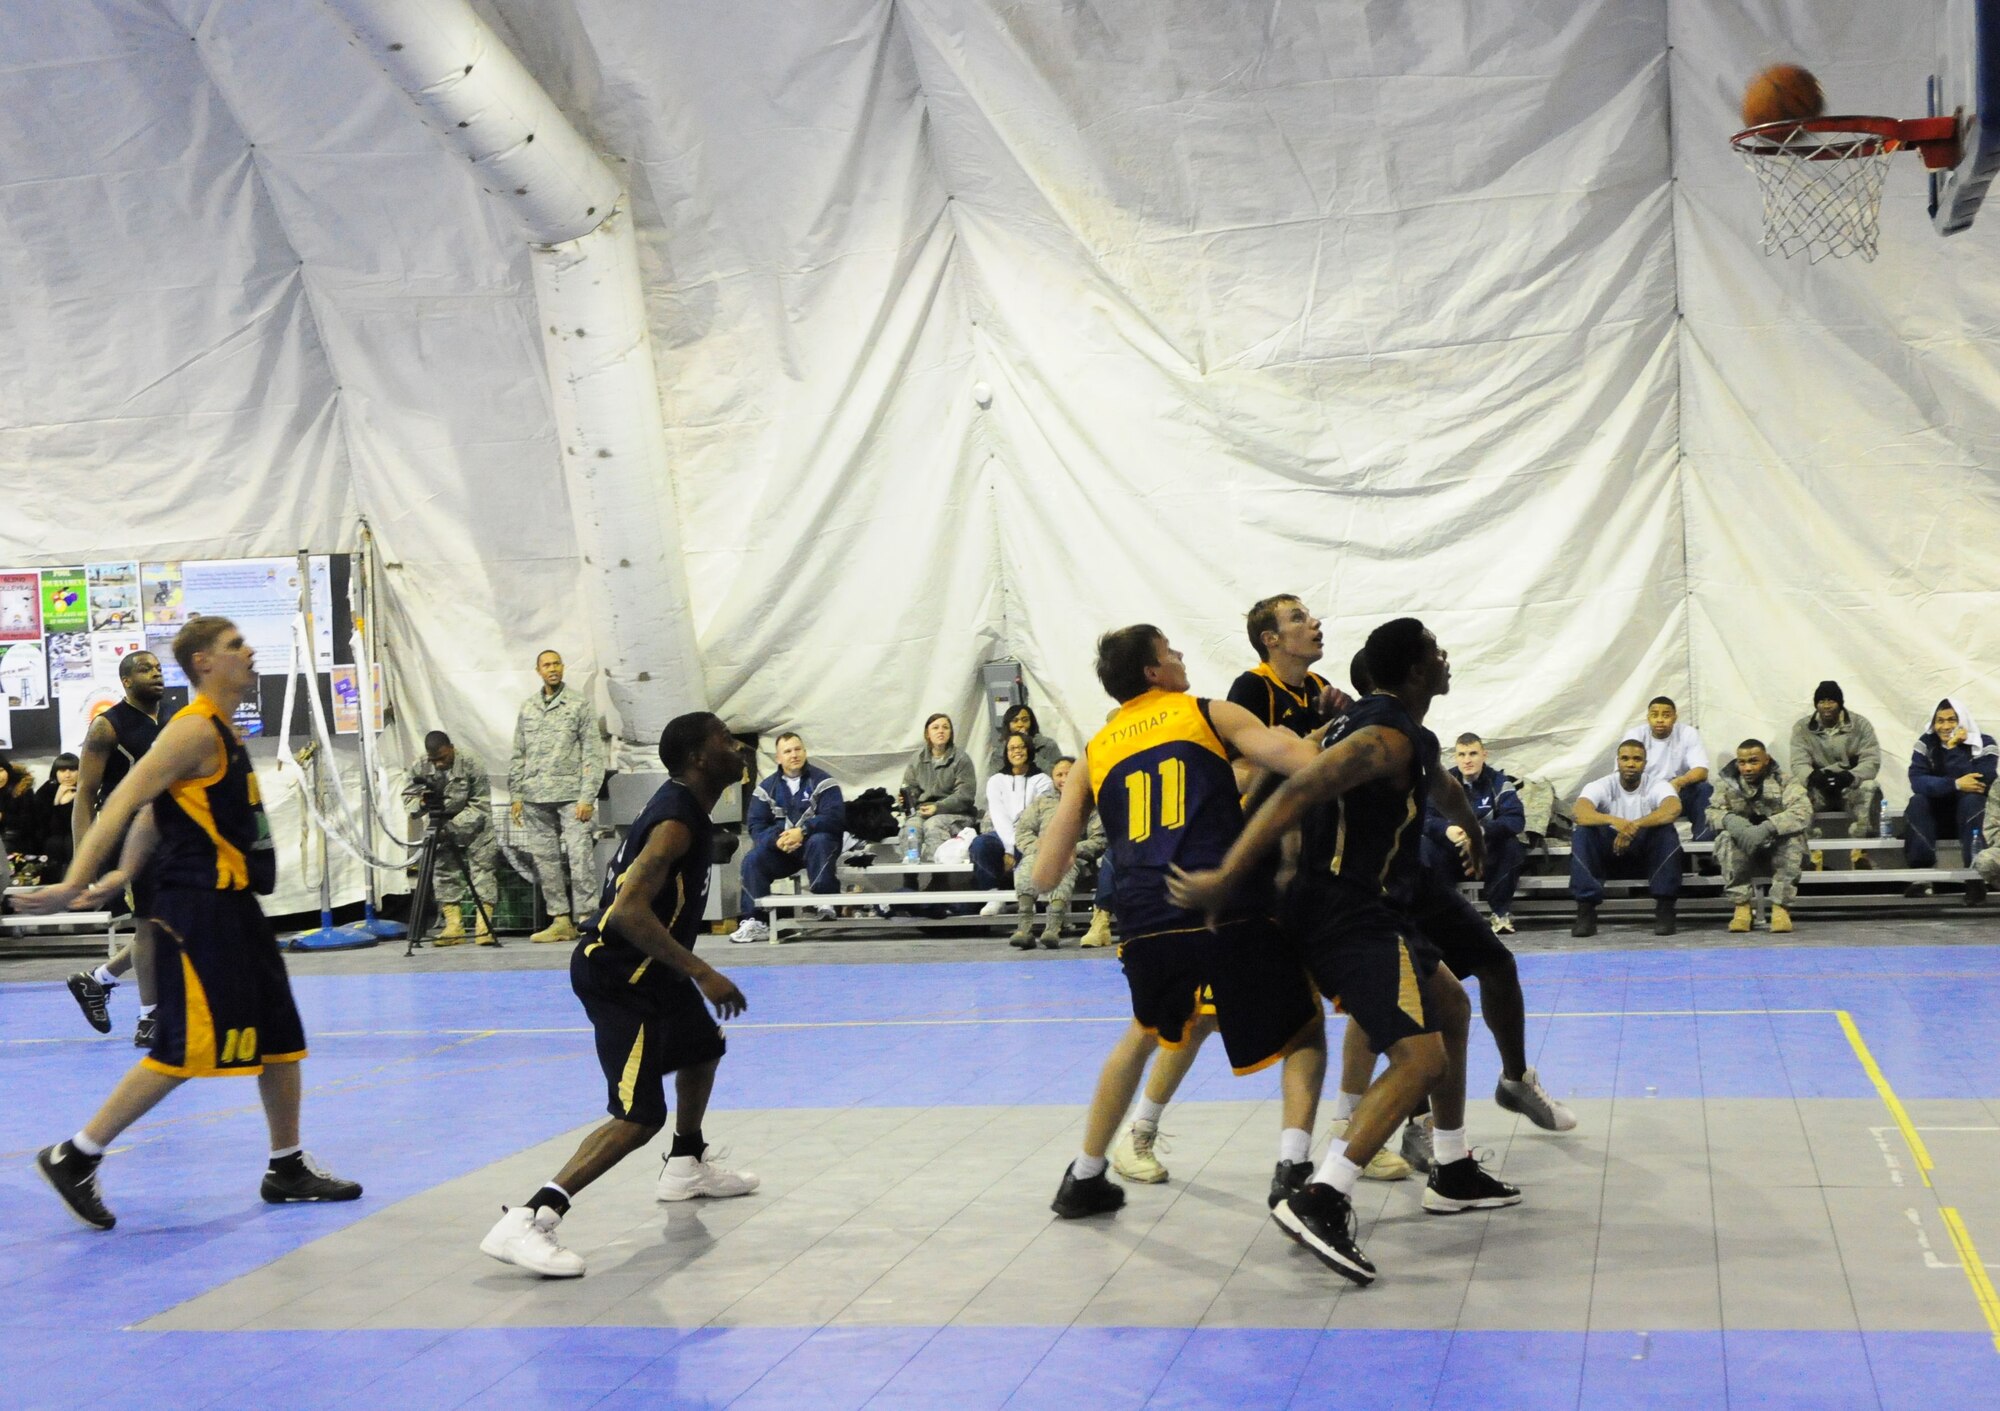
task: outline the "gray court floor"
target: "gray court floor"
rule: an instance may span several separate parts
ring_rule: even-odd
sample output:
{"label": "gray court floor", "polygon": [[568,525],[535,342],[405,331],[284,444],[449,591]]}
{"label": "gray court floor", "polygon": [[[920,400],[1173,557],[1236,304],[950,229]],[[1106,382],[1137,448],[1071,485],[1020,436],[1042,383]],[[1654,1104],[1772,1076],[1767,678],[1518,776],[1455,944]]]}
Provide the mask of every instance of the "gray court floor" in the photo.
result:
{"label": "gray court floor", "polygon": [[[1586,1330],[1768,1329],[1979,1332],[1984,1326],[1938,1217],[1939,1199],[1918,1186],[1885,1109],[1875,1101],[1626,1099],[1578,1103],[1580,1130],[1551,1137],[1475,1101],[1471,1132],[1528,1198],[1514,1209],[1446,1218],[1421,1212],[1418,1182],[1362,1186],[1363,1241],[1383,1276],[1366,1291],[1341,1283],[1282,1236],[1264,1212],[1277,1116],[1272,1102],[1188,1103],[1168,1113],[1170,1183],[1131,1189],[1127,1210],[1112,1218],[1057,1222],[1046,1205],[1076,1139],[1081,1112],[1065,1107],[791,1109],[716,1114],[709,1132],[765,1184],[744,1200],[657,1205],[651,1196],[657,1156],[634,1159],[586,1193],[562,1228],[565,1240],[591,1261],[586,1279],[542,1282],[482,1257],[475,1246],[503,1202],[522,1199],[567,1156],[582,1128],[393,1206],[149,1321],[144,1328],[185,1330],[608,1325],[1070,1325]],[[1942,1172],[1992,1171],[2000,1133],[1995,1103],[1911,1103]],[[1976,1228],[2000,1227],[2000,1192],[1990,1180],[1937,1191]]]}

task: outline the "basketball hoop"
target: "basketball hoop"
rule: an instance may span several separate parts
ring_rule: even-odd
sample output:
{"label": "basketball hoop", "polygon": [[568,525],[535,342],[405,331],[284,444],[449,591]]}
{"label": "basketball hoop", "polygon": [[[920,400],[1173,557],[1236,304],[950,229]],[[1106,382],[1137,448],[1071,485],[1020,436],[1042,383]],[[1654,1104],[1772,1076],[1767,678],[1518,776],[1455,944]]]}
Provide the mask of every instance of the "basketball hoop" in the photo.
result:
{"label": "basketball hoop", "polygon": [[1878,248],[1880,197],[1890,155],[1900,150],[1917,149],[1930,169],[1952,167],[1959,157],[1958,121],[1954,116],[1906,120],[1868,116],[1840,116],[1768,123],[1742,130],[1730,142],[1758,181],[1763,205],[1762,247],[1767,254],[1807,254],[1810,264],[1827,257],[1858,256],[1865,261],[1874,259]]}

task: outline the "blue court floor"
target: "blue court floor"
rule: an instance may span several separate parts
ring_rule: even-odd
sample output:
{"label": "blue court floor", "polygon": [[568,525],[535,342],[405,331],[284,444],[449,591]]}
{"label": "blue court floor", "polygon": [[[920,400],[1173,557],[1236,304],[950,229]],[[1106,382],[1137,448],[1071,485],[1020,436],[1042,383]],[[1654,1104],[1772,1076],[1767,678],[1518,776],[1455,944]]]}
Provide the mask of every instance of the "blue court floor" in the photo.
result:
{"label": "blue court floor", "polygon": [[[1261,1212],[1274,1078],[1232,1079],[1215,1048],[1204,1054],[1162,1127],[1192,1132],[1172,1181],[1086,1231],[1045,1212],[1126,995],[1108,956],[1021,963],[759,964],[736,973],[752,1009],[733,1025],[707,1131],[767,1179],[758,1195],[671,1219],[650,1201],[651,1152],[582,1197],[564,1232],[593,1265],[572,1285],[541,1284],[475,1254],[500,1202],[522,1200],[602,1111],[602,1084],[564,971],[316,973],[312,958],[293,967],[310,1037],[306,1145],[368,1192],[353,1206],[270,1208],[256,1199],[264,1131],[249,1082],[190,1083],[114,1147],[102,1171],[117,1230],[93,1233],[73,1223],[31,1170],[34,1149],[73,1132],[129,1064],[130,989],[118,991],[114,1035],[91,1035],[59,981],[0,984],[0,1407],[386,1407],[1284,1407],[1352,1402],[1387,1407],[2000,1408],[2000,986],[2000,947],[1677,948],[1522,955],[1532,1060],[1585,1121],[1561,1140],[1526,1131],[1490,1103],[1496,1064],[1482,1029],[1473,1031],[1471,1134],[1529,1193],[1520,1211],[1425,1222],[1405,1189],[1387,1192],[1363,1243],[1397,1251],[1375,1288],[1349,1291],[1272,1233]],[[851,1195],[875,1161],[909,1202],[845,1246],[825,1233],[877,1194]],[[938,1202],[969,1170],[983,1173],[962,1200]],[[664,1234],[671,1259],[633,1233]]]}

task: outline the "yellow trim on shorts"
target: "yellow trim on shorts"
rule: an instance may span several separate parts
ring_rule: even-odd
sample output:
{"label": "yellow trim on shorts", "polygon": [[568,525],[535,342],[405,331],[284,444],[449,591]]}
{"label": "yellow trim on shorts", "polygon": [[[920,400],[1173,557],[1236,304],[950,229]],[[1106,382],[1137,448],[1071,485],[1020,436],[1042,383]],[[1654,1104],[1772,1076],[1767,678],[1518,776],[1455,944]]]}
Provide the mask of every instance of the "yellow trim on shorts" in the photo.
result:
{"label": "yellow trim on shorts", "polygon": [[184,988],[184,1026],[183,1065],[167,1065],[149,1055],[141,1061],[141,1066],[162,1074],[179,1078],[248,1075],[261,1074],[263,1064],[223,1067],[218,1064],[216,1038],[212,1015],[203,986],[186,952],[179,952]]}
{"label": "yellow trim on shorts", "polygon": [[1414,972],[1414,968],[1405,940],[1398,936],[1399,975],[1397,1004],[1400,1010],[1420,1026],[1425,1022],[1421,988]]}
{"label": "yellow trim on shorts", "polygon": [[618,1094],[621,1107],[629,1119],[638,1078],[642,1067],[644,1047],[644,1030],[642,1025],[638,1032],[621,1076]]}
{"label": "yellow trim on shorts", "polygon": [[1309,1020],[1279,1049],[1269,1056],[1247,1067],[1232,1067],[1233,1074],[1240,1077],[1255,1074],[1287,1058],[1299,1048],[1308,1031],[1318,1026],[1323,1030],[1323,1018],[1317,1011],[1313,1018]]}
{"label": "yellow trim on shorts", "polygon": [[277,1064],[297,1063],[303,1061],[308,1055],[309,1050],[300,1050],[295,1052],[280,1054],[267,1054],[263,1056],[262,1063],[266,1065]]}

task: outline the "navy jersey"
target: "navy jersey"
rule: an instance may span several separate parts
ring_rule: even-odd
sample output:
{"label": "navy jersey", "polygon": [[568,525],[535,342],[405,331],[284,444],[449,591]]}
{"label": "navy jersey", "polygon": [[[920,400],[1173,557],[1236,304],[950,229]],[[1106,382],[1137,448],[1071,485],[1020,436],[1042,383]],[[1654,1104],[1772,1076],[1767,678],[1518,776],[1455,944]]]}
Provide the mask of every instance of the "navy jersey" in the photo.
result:
{"label": "navy jersey", "polygon": [[104,763],[97,803],[100,807],[127,775],[139,757],[145,754],[162,729],[160,722],[125,701],[120,701],[104,712],[103,717],[113,730],[115,742]]}
{"label": "navy jersey", "polygon": [[1226,699],[1245,709],[1265,724],[1286,729],[1303,738],[1333,717],[1321,710],[1319,700],[1328,684],[1325,678],[1309,671],[1304,686],[1296,688],[1287,685],[1266,662],[1239,675],[1231,687]]}
{"label": "navy jersey", "polygon": [[159,840],[146,874],[155,887],[232,891],[248,890],[267,895],[275,888],[275,851],[258,784],[246,750],[232,724],[206,696],[198,695],[174,717],[203,719],[213,728],[220,746],[221,765],[207,776],[175,782],[153,802]]}
{"label": "navy jersey", "polygon": [[1421,875],[1420,844],[1425,809],[1440,755],[1436,735],[1415,723],[1402,703],[1391,695],[1372,694],[1357,702],[1328,733],[1326,749],[1373,725],[1405,735],[1413,753],[1406,784],[1378,779],[1351,790],[1331,803],[1313,807],[1302,826],[1302,846],[1297,875],[1298,884],[1311,885],[1332,876],[1365,889],[1370,894],[1408,902]]}
{"label": "navy jersey", "polygon": [[652,958],[613,931],[598,932],[622,884],[656,828],[667,821],[681,823],[691,835],[691,844],[675,865],[651,904],[656,917],[682,946],[693,950],[706,910],[712,851],[714,825],[687,785],[671,779],[657,790],[627,833],[607,871],[596,918],[584,931],[581,942],[586,955],[602,951],[607,958],[633,966],[631,979],[635,984],[653,964]]}
{"label": "navy jersey", "polygon": [[[1113,871],[1112,906],[1122,937],[1204,926],[1203,917],[1173,905],[1165,889],[1170,865],[1191,871],[1216,867],[1242,830],[1243,817],[1226,747],[1209,721],[1208,703],[1183,692],[1149,691],[1125,703],[1088,744],[1085,757]],[[1269,897],[1252,893],[1239,911],[1266,910]]]}

